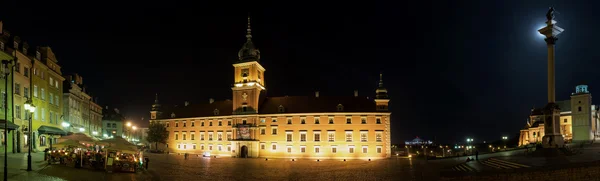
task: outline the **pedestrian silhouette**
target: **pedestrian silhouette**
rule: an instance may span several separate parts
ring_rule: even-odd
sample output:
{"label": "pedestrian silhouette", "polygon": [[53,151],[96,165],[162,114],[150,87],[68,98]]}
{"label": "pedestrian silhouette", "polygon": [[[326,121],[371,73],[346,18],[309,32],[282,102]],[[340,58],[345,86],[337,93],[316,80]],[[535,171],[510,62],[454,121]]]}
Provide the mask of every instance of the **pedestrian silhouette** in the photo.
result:
{"label": "pedestrian silhouette", "polygon": [[479,153],[477,149],[475,153],[476,155],[476,160],[478,160],[478,155]]}

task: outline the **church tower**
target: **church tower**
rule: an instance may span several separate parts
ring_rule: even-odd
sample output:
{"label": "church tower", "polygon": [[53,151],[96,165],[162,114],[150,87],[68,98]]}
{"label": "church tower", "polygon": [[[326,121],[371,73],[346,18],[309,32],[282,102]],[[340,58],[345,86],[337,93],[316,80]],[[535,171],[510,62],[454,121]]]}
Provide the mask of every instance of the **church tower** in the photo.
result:
{"label": "church tower", "polygon": [[259,100],[261,92],[265,90],[265,84],[264,75],[265,69],[260,64],[260,51],[253,45],[250,22],[250,16],[248,18],[246,41],[238,53],[238,60],[233,64],[234,70],[234,87],[232,87],[233,95],[233,108],[234,114],[249,114],[258,113]]}
{"label": "church tower", "polygon": [[379,87],[377,88],[376,93],[376,97],[375,101],[376,105],[376,110],[379,111],[388,111],[388,105],[390,100],[387,93],[387,89],[383,87],[382,73],[380,73]]}
{"label": "church tower", "polygon": [[151,116],[150,120],[154,120],[159,119],[162,113],[160,109],[161,107],[158,100],[158,94],[156,94],[154,103],[150,112]]}
{"label": "church tower", "polygon": [[592,108],[591,103],[592,99],[591,95],[588,90],[588,85],[577,85],[576,88],[576,92],[571,95],[572,126],[573,140],[574,142],[581,141],[589,141],[594,139],[594,135],[592,131],[593,124],[592,123]]}

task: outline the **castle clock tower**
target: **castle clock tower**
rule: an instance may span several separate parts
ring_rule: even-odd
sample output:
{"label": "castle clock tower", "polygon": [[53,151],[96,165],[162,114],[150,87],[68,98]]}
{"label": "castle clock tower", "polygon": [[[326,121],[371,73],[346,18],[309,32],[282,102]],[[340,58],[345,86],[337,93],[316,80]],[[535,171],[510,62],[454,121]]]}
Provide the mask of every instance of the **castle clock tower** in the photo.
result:
{"label": "castle clock tower", "polygon": [[265,90],[264,69],[260,64],[260,52],[254,45],[252,41],[250,22],[250,18],[248,16],[248,23],[246,39],[247,38],[245,43],[238,53],[238,60],[233,65],[234,69],[234,87],[232,87],[233,97],[233,108],[234,114],[253,114],[258,113],[259,100],[261,92]]}

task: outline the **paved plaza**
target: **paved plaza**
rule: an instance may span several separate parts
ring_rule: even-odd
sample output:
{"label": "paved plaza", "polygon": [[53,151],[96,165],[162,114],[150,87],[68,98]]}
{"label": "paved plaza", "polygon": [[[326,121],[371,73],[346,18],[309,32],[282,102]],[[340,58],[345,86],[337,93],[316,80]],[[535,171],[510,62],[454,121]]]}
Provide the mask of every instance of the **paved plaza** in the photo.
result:
{"label": "paved plaza", "polygon": [[588,161],[600,160],[600,146],[595,145],[585,148],[582,154],[573,156],[549,159],[543,158],[534,158],[525,156],[525,149],[479,155],[479,161],[465,162],[467,156],[433,160],[410,159],[402,157],[370,161],[366,160],[328,160],[300,159],[293,161],[289,159],[277,159],[251,158],[247,159],[218,157],[199,157],[193,154],[186,160],[183,155],[175,154],[159,154],[145,153],[150,159],[149,170],[142,169],[136,173],[108,173],[98,170],[74,168],[62,165],[48,165],[43,160],[43,153],[33,153],[33,172],[27,172],[26,153],[14,154],[9,154],[9,180],[112,180],[188,180],[192,179],[225,180],[419,180],[439,180],[440,178],[484,175],[488,173],[533,171],[548,166],[557,166]]}
{"label": "paved plaza", "polygon": [[[136,173],[108,173],[98,170],[82,169],[59,165],[46,165],[42,160],[42,153],[37,153],[34,161],[38,166],[31,172],[26,172],[26,158],[22,170],[15,169],[9,170],[9,180],[84,180],[88,181],[101,180],[188,180],[192,179],[227,180],[347,180],[435,180],[436,174],[430,174],[434,171],[426,168],[426,161],[403,158],[395,158],[379,160],[350,160],[346,161],[338,160],[319,160],[300,159],[293,161],[286,159],[272,159],[268,160],[257,158],[242,159],[238,158],[200,157],[192,156],[186,161],[183,155],[173,154],[157,154],[145,153],[150,159],[149,169],[140,171]],[[9,161],[19,163],[18,159],[9,156]]]}

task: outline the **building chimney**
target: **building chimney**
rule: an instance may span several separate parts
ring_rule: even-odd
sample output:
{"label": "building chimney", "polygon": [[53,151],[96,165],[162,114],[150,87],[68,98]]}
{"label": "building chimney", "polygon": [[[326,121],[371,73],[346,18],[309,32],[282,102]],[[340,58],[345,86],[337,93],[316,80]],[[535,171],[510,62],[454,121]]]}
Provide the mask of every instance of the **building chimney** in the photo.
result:
{"label": "building chimney", "polygon": [[189,104],[188,100],[187,102],[186,100],[184,103],[185,106],[188,106]]}
{"label": "building chimney", "polygon": [[316,91],[315,93],[315,97],[318,98],[319,96],[319,91]]}
{"label": "building chimney", "polygon": [[214,99],[212,98],[211,99],[210,97],[209,102],[211,105],[214,101]]}
{"label": "building chimney", "polygon": [[358,97],[358,90],[354,90],[354,97]]}

